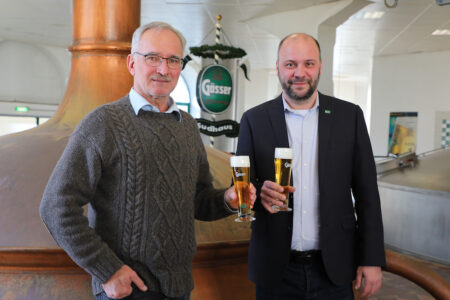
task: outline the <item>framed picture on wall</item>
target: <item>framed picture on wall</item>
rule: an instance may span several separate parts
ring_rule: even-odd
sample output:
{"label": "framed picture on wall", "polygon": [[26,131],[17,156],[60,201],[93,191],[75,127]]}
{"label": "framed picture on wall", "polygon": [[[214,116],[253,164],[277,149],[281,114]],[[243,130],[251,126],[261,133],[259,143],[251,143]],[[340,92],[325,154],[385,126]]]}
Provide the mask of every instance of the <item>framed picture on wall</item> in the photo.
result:
{"label": "framed picture on wall", "polygon": [[388,150],[388,154],[393,154],[397,155],[409,152],[415,152],[416,148],[417,140],[417,120],[418,112],[391,112],[389,119],[389,131]]}

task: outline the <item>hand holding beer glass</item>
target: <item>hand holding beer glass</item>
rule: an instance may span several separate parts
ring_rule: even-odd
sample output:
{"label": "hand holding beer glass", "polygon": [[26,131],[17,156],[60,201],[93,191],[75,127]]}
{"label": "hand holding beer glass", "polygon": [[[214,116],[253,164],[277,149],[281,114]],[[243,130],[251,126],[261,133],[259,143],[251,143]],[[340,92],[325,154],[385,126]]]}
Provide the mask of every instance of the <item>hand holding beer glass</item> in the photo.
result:
{"label": "hand holding beer glass", "polygon": [[252,221],[256,219],[251,215],[251,202],[250,169],[250,161],[248,156],[231,156],[230,159],[230,164],[232,172],[233,179],[235,191],[238,196],[238,216],[235,220],[235,222],[241,222]]}
{"label": "hand holding beer glass", "polygon": [[274,162],[275,170],[275,182],[280,185],[283,189],[283,193],[285,196],[284,205],[281,206],[275,205],[272,206],[272,210],[277,211],[292,211],[292,209],[288,207],[289,203],[289,190],[291,174],[291,169],[293,157],[293,150],[290,148],[275,148]]}

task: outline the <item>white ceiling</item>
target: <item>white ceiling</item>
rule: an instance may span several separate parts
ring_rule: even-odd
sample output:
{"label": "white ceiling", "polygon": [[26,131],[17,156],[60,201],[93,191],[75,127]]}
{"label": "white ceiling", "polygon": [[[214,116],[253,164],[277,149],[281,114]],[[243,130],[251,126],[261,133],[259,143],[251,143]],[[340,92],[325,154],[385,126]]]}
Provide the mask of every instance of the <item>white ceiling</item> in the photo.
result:
{"label": "white ceiling", "polygon": [[[337,36],[335,48],[334,67],[334,75],[349,78],[370,78],[371,64],[373,56],[383,56],[425,52],[450,51],[450,36],[433,36],[432,33],[437,29],[450,29],[450,5],[438,6],[435,0],[398,0],[396,8],[387,8],[382,0],[377,0],[365,7],[351,17],[337,29]],[[384,12],[381,19],[364,19],[365,12]],[[394,0],[387,0],[388,4],[394,3]]]}
{"label": "white ceiling", "polygon": [[[431,36],[432,32],[437,29],[450,29],[450,5],[438,6],[435,0],[399,0],[396,8],[386,8],[383,0],[375,0],[371,1],[355,0],[369,3],[363,9],[354,15],[338,28],[335,50],[334,68],[339,71],[339,76],[357,76],[369,72],[368,65],[374,55],[394,55],[398,54],[450,50],[450,36]],[[276,13],[301,9],[313,5],[321,5],[336,0],[142,0],[141,15],[141,23],[157,20],[166,21],[182,31],[188,42],[188,47],[214,43],[214,28],[217,14],[221,14],[223,18],[221,23],[225,34],[225,43],[246,49],[252,69],[274,67],[274,57],[279,39],[270,33],[250,25],[250,20]],[[0,39],[67,47],[71,44],[72,24],[72,0],[0,0]],[[381,19],[373,20],[361,18],[368,11],[384,11]],[[388,0],[389,4],[396,0]]]}

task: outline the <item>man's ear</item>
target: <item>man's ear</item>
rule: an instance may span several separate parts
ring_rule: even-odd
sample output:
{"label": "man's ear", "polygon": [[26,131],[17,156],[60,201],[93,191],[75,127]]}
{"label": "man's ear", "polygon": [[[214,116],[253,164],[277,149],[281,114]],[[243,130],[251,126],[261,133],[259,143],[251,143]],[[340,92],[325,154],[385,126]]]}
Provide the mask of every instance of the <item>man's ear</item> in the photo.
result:
{"label": "man's ear", "polygon": [[320,57],[320,64],[319,75],[321,75],[322,71],[322,60]]}
{"label": "man's ear", "polygon": [[134,58],[135,57],[131,54],[130,53],[127,57],[127,67],[131,75],[133,76],[135,75],[134,62],[135,64]]}

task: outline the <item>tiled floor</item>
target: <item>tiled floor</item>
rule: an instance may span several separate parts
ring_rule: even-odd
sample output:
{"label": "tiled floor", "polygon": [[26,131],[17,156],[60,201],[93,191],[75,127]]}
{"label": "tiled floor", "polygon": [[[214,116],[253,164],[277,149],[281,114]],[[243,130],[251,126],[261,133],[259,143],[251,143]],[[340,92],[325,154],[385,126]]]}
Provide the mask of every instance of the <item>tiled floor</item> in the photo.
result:
{"label": "tiled floor", "polygon": [[[435,299],[426,291],[412,282],[408,280],[389,272],[383,272],[383,286],[379,292],[375,296],[370,298],[372,300],[430,300]],[[450,282],[450,266],[429,262],[415,258],[412,259],[418,260],[430,267],[447,280],[447,282]]]}

